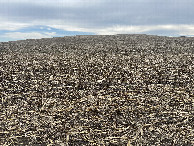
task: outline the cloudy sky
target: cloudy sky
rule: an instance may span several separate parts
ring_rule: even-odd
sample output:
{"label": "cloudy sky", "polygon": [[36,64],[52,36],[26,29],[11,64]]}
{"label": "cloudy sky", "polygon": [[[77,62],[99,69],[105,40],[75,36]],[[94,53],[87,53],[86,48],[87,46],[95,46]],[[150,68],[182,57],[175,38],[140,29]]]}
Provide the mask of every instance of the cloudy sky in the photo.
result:
{"label": "cloudy sky", "polygon": [[0,42],[4,41],[8,41],[26,39],[56,37],[72,35],[99,35],[126,34],[150,34],[172,36],[186,35],[190,36],[194,36],[194,16],[193,18],[194,10],[194,0],[0,0]]}

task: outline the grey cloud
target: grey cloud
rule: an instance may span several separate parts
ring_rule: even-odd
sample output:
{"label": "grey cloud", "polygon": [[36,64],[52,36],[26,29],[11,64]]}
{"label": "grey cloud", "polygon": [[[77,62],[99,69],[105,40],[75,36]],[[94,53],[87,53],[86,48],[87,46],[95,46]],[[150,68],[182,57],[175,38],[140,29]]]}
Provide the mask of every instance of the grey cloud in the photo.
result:
{"label": "grey cloud", "polygon": [[82,27],[96,27],[94,28],[107,27],[117,25],[141,25],[176,24],[194,24],[194,17],[193,19],[194,9],[191,7],[194,5],[194,1],[190,0],[167,0],[169,1],[155,0],[131,0],[127,1],[121,0],[103,1],[97,2],[95,1],[89,5],[82,5],[75,7],[71,7],[67,5],[47,5],[45,0],[45,5],[34,3],[29,4],[27,3],[5,3],[0,5],[0,17],[6,17],[8,19],[14,20],[18,22],[30,22],[35,20],[40,21],[58,20],[63,21],[68,24],[77,24]]}

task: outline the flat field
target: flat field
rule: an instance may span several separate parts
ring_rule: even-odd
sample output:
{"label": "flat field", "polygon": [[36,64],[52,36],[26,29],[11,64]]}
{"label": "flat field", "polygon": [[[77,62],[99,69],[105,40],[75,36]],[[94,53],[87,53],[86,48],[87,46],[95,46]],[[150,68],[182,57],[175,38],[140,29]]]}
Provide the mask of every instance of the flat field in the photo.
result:
{"label": "flat field", "polygon": [[76,36],[35,40],[27,40],[4,43],[0,43],[0,145],[75,145],[79,146],[84,145],[123,145],[127,146],[144,145],[162,145],[166,146],[175,145],[194,145],[194,38],[152,36],[150,35],[115,35],[111,36]]}

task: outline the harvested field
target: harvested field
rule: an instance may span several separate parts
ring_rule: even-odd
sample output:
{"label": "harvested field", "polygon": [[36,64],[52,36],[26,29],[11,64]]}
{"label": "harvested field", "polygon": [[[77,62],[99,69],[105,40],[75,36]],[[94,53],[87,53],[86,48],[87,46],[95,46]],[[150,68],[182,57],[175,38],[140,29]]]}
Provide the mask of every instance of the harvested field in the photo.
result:
{"label": "harvested field", "polygon": [[145,145],[194,145],[194,42],[194,38],[187,38],[175,37],[177,38],[143,35],[115,35],[111,36],[78,36],[47,39],[18,41],[6,43],[0,43],[0,145],[75,145],[79,146],[84,145],[122,145],[126,146]]}

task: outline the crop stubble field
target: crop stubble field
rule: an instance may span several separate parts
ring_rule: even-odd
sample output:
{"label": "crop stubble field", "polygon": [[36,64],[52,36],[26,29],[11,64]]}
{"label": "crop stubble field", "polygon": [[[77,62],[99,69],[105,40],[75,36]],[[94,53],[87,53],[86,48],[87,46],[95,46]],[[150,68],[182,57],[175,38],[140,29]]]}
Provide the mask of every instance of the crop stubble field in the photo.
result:
{"label": "crop stubble field", "polygon": [[35,40],[28,40],[5,43],[0,43],[0,145],[96,145],[123,145],[127,146],[140,145],[194,145],[194,139],[194,38],[152,36],[150,35],[114,35],[112,36],[77,36],[56,38]]}

